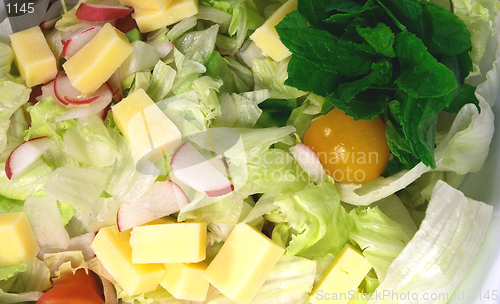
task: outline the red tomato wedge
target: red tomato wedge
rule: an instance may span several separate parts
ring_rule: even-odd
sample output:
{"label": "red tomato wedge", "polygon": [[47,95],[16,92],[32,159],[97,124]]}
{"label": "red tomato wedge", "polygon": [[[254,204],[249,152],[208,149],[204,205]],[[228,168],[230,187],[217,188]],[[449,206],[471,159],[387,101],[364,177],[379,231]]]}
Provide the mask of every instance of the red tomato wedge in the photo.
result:
{"label": "red tomato wedge", "polygon": [[68,276],[63,279],[59,283],[55,284],[53,288],[44,293],[37,302],[37,304],[69,304],[67,303],[76,304],[104,304],[102,289],[95,276],[92,272],[86,273],[84,269],[79,269],[72,275]]}

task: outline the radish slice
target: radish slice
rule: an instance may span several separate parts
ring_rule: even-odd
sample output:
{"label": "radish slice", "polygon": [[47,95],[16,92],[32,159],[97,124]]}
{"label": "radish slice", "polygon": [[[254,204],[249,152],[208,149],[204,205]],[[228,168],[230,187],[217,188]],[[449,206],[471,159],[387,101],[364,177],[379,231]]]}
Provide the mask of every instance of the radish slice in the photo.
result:
{"label": "radish slice", "polygon": [[113,92],[111,88],[108,83],[104,83],[99,89],[96,93],[99,97],[92,102],[88,104],[70,108],[67,112],[63,114],[54,120],[54,122],[62,121],[70,119],[77,118],[86,117],[93,114],[97,114],[103,110],[111,103],[112,99]]}
{"label": "radish slice", "polygon": [[223,173],[222,173],[213,165],[195,148],[188,142],[186,142],[180,146],[171,159],[171,165],[176,178],[182,182],[196,190],[206,194],[207,196],[212,197],[224,195],[234,190],[234,186]]}
{"label": "radish slice", "polygon": [[82,96],[80,91],[73,87],[68,77],[64,75],[58,74],[54,81],[54,91],[56,96],[59,101],[65,105],[74,104],[79,105],[84,104],[88,104],[96,100],[99,96],[97,93],[93,96]]}
{"label": "radish slice", "polygon": [[169,54],[172,50],[174,47],[174,43],[171,41],[152,41],[147,43],[149,44],[155,48],[158,52],[161,58],[163,58]]}
{"label": "radish slice", "polygon": [[22,143],[17,147],[13,150],[7,159],[5,167],[5,173],[8,179],[13,179],[21,173],[38,159],[52,144],[52,140],[45,136],[32,139]]}
{"label": "radish slice", "polygon": [[186,195],[179,186],[172,181],[168,180],[169,181],[154,182],[145,193],[131,203],[122,204],[119,209],[117,215],[117,225],[120,232],[146,223],[151,221],[171,214],[180,211],[180,206],[184,206],[190,202]]}
{"label": "radish slice", "polygon": [[60,19],[58,18],[57,18],[50,20],[46,21],[42,21],[40,25],[44,30],[49,30],[53,28],[58,20]]}
{"label": "radish slice", "polygon": [[326,179],[326,173],[318,157],[311,148],[302,143],[297,144],[289,149],[291,153],[294,157],[300,166],[308,175],[315,183],[320,183]]}
{"label": "radish slice", "polygon": [[76,16],[79,20],[86,21],[96,22],[103,21],[108,21],[125,17],[134,10],[124,6],[104,5],[94,4],[81,3],[76,12]]}
{"label": "radish slice", "polygon": [[103,26],[90,26],[81,29],[76,32],[66,39],[62,40],[64,46],[62,51],[62,55],[65,59],[69,59],[71,57],[90,41],[97,33]]}

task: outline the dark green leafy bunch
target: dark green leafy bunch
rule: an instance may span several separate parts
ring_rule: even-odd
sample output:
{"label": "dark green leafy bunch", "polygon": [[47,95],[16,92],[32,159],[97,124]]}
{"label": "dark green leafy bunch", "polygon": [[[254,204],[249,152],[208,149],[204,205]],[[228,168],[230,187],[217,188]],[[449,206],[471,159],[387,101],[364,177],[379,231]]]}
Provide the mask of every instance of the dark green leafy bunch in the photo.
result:
{"label": "dark green leafy bunch", "polygon": [[434,153],[437,113],[441,111],[456,112],[467,102],[476,102],[473,88],[463,82],[473,68],[469,53],[471,49],[470,34],[465,24],[449,11],[438,5],[424,1],[412,0],[298,0],[298,10],[287,15],[276,27],[281,40],[293,54],[289,63],[287,85],[327,97],[322,112],[326,113],[335,106],[356,119],[371,120],[382,114],[386,121],[386,137],[394,158],[391,168],[410,169],[420,161],[428,166],[435,167]]}

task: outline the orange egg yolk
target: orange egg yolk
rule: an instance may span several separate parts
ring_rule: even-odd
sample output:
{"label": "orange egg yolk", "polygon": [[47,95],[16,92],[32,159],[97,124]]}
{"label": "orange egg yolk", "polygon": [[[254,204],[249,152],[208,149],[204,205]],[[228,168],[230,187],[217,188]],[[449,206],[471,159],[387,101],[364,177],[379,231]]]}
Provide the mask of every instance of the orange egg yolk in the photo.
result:
{"label": "orange egg yolk", "polygon": [[339,109],[335,109],[312,124],[305,134],[303,143],[313,149],[327,173],[337,181],[347,183],[354,183],[359,184],[371,181],[379,177],[386,167],[389,159],[390,152],[385,135],[385,123],[379,116],[372,121],[360,120],[356,121]]}

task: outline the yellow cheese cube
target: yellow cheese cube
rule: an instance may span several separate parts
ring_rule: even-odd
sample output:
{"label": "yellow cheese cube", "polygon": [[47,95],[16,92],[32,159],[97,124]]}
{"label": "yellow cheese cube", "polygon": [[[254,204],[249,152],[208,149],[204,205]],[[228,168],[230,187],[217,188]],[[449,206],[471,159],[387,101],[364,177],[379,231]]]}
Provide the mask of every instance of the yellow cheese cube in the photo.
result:
{"label": "yellow cheese cube", "polygon": [[3,267],[13,266],[23,262],[31,261],[36,256],[40,250],[31,227],[26,216],[22,211],[18,213],[8,213],[0,214],[0,244],[3,244],[0,248],[0,268]]}
{"label": "yellow cheese cube", "polygon": [[198,0],[175,0],[164,10],[151,10],[139,8],[136,8],[132,16],[135,20],[141,32],[149,32],[178,22],[188,17],[190,17],[198,13]]}
{"label": "yellow cheese cube", "polygon": [[201,262],[192,264],[182,263],[164,264],[166,271],[164,278],[159,284],[163,287],[176,298],[179,299],[194,301],[205,301],[208,293],[209,286],[209,282],[203,278],[203,274],[207,266],[204,262]]}
{"label": "yellow cheese cube", "polygon": [[134,227],[131,234],[132,259],[133,263],[196,263],[204,260],[206,256],[207,223],[184,223],[177,223],[149,225]]}
{"label": "yellow cheese cube", "polygon": [[116,226],[101,228],[95,238],[91,246],[102,265],[128,295],[133,295],[143,293],[154,290],[157,288],[165,273],[165,270],[162,264],[132,264],[132,250],[130,246],[130,230],[119,232]]}
{"label": "yellow cheese cube", "polygon": [[135,8],[139,8],[155,10],[163,10],[167,8],[171,3],[174,0],[119,0],[119,2],[123,5],[130,6]]}
{"label": "yellow cheese cube", "polygon": [[112,75],[132,52],[133,48],[124,34],[119,31],[107,22],[92,39],[82,48],[64,63],[63,67],[73,86],[84,94],[91,94],[98,90]]}
{"label": "yellow cheese cube", "polygon": [[275,27],[285,16],[287,14],[297,9],[297,0],[289,0],[270,16],[262,26],[256,29],[254,33],[250,37],[263,52],[274,60],[278,62],[290,56],[291,52],[284,46],[280,39]]}
{"label": "yellow cheese cube", "polygon": [[181,144],[181,134],[177,128],[156,105],[143,89],[137,89],[112,107],[113,118],[116,124],[122,133],[129,141],[132,147],[141,157],[145,157],[154,162],[176,148]]}
{"label": "yellow cheese cube", "polygon": [[249,303],[264,283],[273,268],[284,253],[284,249],[275,243],[259,231],[245,223],[239,223],[233,230],[219,252],[215,257],[206,270],[204,276],[209,282],[231,300],[240,303]]}
{"label": "yellow cheese cube", "polygon": [[346,245],[336,257],[321,280],[313,290],[309,299],[311,304],[329,303],[342,304],[346,304],[350,301],[350,296],[354,295],[358,287],[371,268],[371,266],[363,255],[358,252],[350,245]]}
{"label": "yellow cheese cube", "polygon": [[45,83],[55,78],[58,72],[57,68],[56,59],[49,46],[39,26],[36,26],[10,35],[11,44],[15,57],[16,64],[23,79],[25,80],[28,87],[32,87],[39,84]]}

